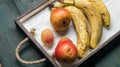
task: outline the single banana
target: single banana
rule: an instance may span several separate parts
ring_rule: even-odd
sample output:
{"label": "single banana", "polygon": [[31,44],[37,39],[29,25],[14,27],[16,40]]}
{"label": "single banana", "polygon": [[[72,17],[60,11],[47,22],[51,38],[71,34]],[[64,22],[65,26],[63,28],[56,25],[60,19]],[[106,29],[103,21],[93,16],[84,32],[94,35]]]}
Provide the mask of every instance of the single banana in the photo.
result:
{"label": "single banana", "polygon": [[67,4],[72,4],[67,1],[74,1],[72,5],[74,5],[79,8],[83,10],[83,11],[86,15],[88,18],[90,22],[90,46],[91,48],[95,48],[99,42],[101,38],[102,32],[102,23],[101,16],[95,7],[87,0],[64,0],[64,3]]}
{"label": "single banana", "polygon": [[107,8],[102,0],[87,0],[91,2],[96,9],[98,9],[99,13],[100,12],[102,19],[104,27],[109,27],[110,23],[110,16],[109,12]]}
{"label": "single banana", "polygon": [[88,27],[87,20],[85,16],[82,11],[74,6],[66,6],[65,9],[67,9],[70,13],[72,17],[76,30],[77,36],[77,45],[78,53],[79,57],[85,57],[85,56],[87,53],[89,45],[89,38]]}

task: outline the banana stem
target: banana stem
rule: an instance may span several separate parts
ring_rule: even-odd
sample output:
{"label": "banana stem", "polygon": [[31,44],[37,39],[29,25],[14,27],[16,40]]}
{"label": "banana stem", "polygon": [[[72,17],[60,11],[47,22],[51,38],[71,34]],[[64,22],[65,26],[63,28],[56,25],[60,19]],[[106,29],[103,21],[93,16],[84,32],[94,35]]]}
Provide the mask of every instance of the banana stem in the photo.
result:
{"label": "banana stem", "polygon": [[64,7],[68,5],[69,4],[63,4],[59,3],[61,4],[55,4],[54,7],[56,8],[60,7]]}
{"label": "banana stem", "polygon": [[66,4],[74,4],[74,1],[72,0],[63,0],[63,3]]}

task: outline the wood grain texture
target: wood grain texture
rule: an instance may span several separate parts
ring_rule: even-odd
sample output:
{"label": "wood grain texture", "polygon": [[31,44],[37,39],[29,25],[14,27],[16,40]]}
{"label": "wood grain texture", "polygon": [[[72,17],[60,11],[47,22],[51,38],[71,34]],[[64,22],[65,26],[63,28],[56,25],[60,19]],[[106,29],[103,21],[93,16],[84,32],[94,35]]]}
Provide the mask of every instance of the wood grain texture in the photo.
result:
{"label": "wood grain texture", "polygon": [[16,6],[20,12],[21,14],[26,12],[27,11],[31,9],[35,6],[37,6],[40,2],[41,4],[47,1],[49,0],[14,0],[14,1],[16,5]]}
{"label": "wood grain texture", "polygon": [[[45,0],[0,0],[0,60],[3,66],[4,67],[53,67],[51,63],[49,62],[45,62],[40,64],[32,65],[25,65],[21,63],[19,63],[15,56],[15,49],[17,45],[20,41],[26,37],[27,36],[23,34],[25,33],[23,32],[18,28],[17,27],[14,22],[14,19],[25,12],[38,4],[39,2],[41,3]],[[110,46],[107,46],[99,52],[94,56],[87,60],[88,61],[84,63],[79,67],[85,67],[83,66],[92,67],[120,67],[120,48],[120,36],[117,37],[117,38],[108,44]],[[44,57],[44,55],[41,55],[41,53],[33,43],[29,42],[24,46],[23,47],[21,53],[22,58],[26,59],[27,60],[31,60],[38,59]],[[115,0],[105,0],[106,3],[110,5]],[[111,5],[111,8],[117,7],[119,6],[113,5]],[[120,11],[120,8],[116,9],[112,11]],[[118,18],[116,21],[120,21]],[[117,0],[118,2],[120,1],[118,0]],[[112,2],[109,2],[110,1]]]}
{"label": "wood grain texture", "polygon": [[[49,63],[51,62],[45,62],[40,64],[34,65],[25,65],[19,62],[18,61],[15,56],[15,49],[17,45],[20,41],[26,37],[21,30],[17,28],[14,22],[14,19],[19,16],[21,11],[20,10],[16,8],[15,3],[14,4],[13,0],[0,0],[0,60],[3,66],[4,67],[43,67],[48,66],[52,67],[53,66]],[[22,58],[24,58],[26,60],[33,60],[38,59],[43,57],[45,56],[41,55],[41,53],[36,47],[35,45],[34,47],[34,44],[30,42],[29,42],[24,46],[23,47],[21,53]],[[26,9],[25,7],[24,9]],[[49,65],[46,65],[47,64]]]}

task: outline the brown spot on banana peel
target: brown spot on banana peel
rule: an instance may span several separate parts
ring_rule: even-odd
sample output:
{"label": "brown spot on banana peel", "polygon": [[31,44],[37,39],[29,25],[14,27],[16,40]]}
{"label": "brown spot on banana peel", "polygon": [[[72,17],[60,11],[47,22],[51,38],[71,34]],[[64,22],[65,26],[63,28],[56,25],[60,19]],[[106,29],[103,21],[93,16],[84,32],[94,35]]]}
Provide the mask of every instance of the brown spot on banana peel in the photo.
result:
{"label": "brown spot on banana peel", "polygon": [[77,45],[78,53],[79,57],[85,57],[85,56],[87,53],[89,45],[89,36],[88,29],[87,20],[85,16],[84,15],[81,10],[73,6],[68,6],[64,8],[67,9],[70,13],[72,17],[73,21],[75,25],[77,36]]}
{"label": "brown spot on banana peel", "polygon": [[87,0],[90,1],[93,5],[97,10],[98,10],[101,15],[104,27],[109,27],[110,23],[110,15],[108,10],[103,1],[104,0]]}
{"label": "brown spot on banana peel", "polygon": [[[83,10],[84,14],[85,13],[88,18],[90,22],[90,46],[91,48],[95,48],[99,42],[101,38],[102,32],[102,23],[101,16],[95,7],[89,2],[87,1],[89,0],[73,0],[74,1],[73,4],[70,5],[73,5]],[[66,2],[65,4],[67,4]],[[70,1],[71,1],[71,0],[70,0]]]}
{"label": "brown spot on banana peel", "polygon": [[75,6],[82,9],[84,11],[90,22],[90,46],[91,48],[95,48],[99,42],[101,38],[102,32],[102,23],[101,16],[95,7],[89,2],[87,1],[89,0],[74,0],[75,2]]}

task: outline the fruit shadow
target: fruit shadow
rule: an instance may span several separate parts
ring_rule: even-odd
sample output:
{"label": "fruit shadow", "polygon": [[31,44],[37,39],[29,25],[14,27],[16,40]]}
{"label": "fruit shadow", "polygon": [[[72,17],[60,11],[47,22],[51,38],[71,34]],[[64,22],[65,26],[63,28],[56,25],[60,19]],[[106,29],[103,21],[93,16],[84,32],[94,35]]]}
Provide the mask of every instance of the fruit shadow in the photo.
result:
{"label": "fruit shadow", "polygon": [[[118,36],[110,42],[108,44],[95,54],[84,62],[80,65],[78,66],[81,67],[95,67],[97,63],[98,64],[101,65],[99,64],[103,59],[104,61],[104,57],[105,58],[109,55],[115,50],[118,50],[120,47],[120,42],[119,44],[120,39],[120,35]],[[108,59],[108,61],[109,61],[109,60]],[[116,60],[116,62],[117,62],[117,61]]]}
{"label": "fruit shadow", "polygon": [[59,32],[59,30],[55,30],[55,31],[58,35],[63,36],[67,34],[68,32],[68,28],[64,30],[60,30]]}

